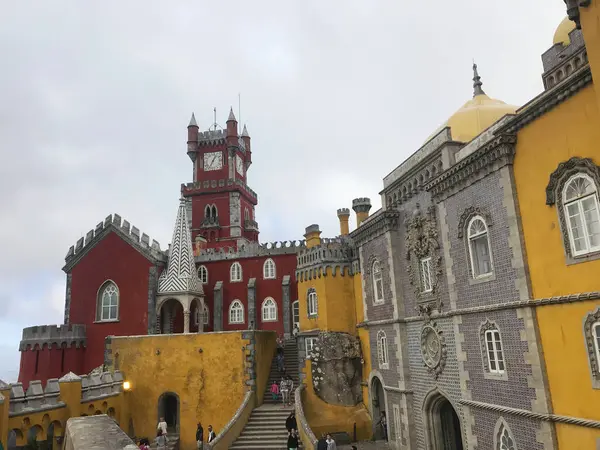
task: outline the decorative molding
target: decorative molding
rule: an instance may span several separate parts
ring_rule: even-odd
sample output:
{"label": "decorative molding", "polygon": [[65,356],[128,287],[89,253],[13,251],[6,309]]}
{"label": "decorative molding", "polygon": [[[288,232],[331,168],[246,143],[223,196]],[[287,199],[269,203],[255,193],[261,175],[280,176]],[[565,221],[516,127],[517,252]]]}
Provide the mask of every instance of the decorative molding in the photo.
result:
{"label": "decorative molding", "polygon": [[586,315],[583,326],[584,335],[590,370],[591,371],[593,387],[599,390],[600,386],[600,362],[598,359],[598,354],[597,350],[598,342],[594,339],[594,335],[592,327],[595,323],[600,322],[600,306],[596,310]]}
{"label": "decorative molding", "polygon": [[477,216],[481,216],[485,221],[488,228],[493,225],[493,222],[490,214],[485,208],[470,206],[464,210],[459,219],[457,234],[459,239],[461,239],[468,234],[466,229],[471,219]]}
{"label": "decorative molding", "polygon": [[[307,247],[305,245],[305,240],[296,241],[295,239],[290,241],[280,241],[260,244],[255,242],[249,242],[242,244],[237,247],[225,247],[202,249],[201,253],[195,257],[195,261],[200,264],[206,262],[228,260],[236,260],[246,258],[263,257],[270,257],[279,255],[296,254]],[[329,242],[325,238],[321,241]]]}
{"label": "decorative molding", "polygon": [[430,192],[434,201],[439,202],[457,193],[493,172],[513,162],[515,152],[516,136],[512,134],[501,134],[482,147],[455,164],[436,178],[431,181],[425,188]]}
{"label": "decorative molding", "polygon": [[546,204],[550,206],[562,200],[562,191],[567,180],[573,175],[577,173],[584,173],[588,175],[595,181],[597,186],[600,188],[600,167],[595,164],[591,158],[572,157],[567,161],[561,162],[555,171],[550,175],[548,184],[546,188]]}
{"label": "decorative molding", "polygon": [[446,364],[447,354],[445,339],[442,332],[434,321],[430,321],[424,325],[421,332],[421,353],[424,364],[428,371],[437,379],[444,369]]}
{"label": "decorative molding", "polygon": [[[439,236],[434,206],[428,207],[426,216],[422,213],[418,202],[411,218],[406,218],[405,225],[407,230],[405,237],[407,268],[410,283],[417,300],[420,304],[415,308],[422,314],[429,315],[433,309],[440,311],[443,305],[437,288],[442,275],[440,248],[438,240]],[[430,277],[431,275],[432,290],[426,293],[422,292],[420,263],[422,259],[431,257]]]}
{"label": "decorative molding", "polygon": [[361,246],[370,241],[388,232],[399,228],[400,220],[400,212],[392,209],[390,210],[381,210],[369,217],[368,221],[363,222],[360,227],[357,227],[350,235],[356,246]]}

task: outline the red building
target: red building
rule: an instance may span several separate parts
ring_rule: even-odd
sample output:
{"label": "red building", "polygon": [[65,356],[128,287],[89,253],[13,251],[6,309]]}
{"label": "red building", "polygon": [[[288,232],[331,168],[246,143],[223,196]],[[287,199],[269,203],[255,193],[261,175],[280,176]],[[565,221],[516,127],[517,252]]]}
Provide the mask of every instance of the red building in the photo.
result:
{"label": "red building", "polygon": [[20,380],[26,389],[30,381],[57,378],[69,372],[88,373],[105,362],[105,338],[110,336],[259,329],[273,330],[290,336],[294,322],[298,321],[297,287],[295,276],[297,251],[305,246],[303,241],[263,244],[258,243],[259,230],[255,217],[258,195],[247,186],[247,173],[252,161],[250,138],[245,126],[239,137],[237,120],[231,110],[225,130],[216,128],[201,133],[193,114],[188,128],[187,153],[194,165],[194,181],[181,186],[181,198],[172,243],[165,252],[160,245],[116,214],[109,216],[69,249],[63,269],[67,275],[64,325],[35,326],[22,330]]}

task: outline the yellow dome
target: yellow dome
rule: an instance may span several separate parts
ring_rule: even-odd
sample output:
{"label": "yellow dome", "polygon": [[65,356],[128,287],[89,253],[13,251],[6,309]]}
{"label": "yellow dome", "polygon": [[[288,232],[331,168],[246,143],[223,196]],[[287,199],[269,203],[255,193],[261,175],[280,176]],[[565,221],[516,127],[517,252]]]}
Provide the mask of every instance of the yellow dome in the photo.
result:
{"label": "yellow dome", "polygon": [[553,40],[553,44],[561,44],[565,46],[569,45],[570,43],[569,33],[576,28],[576,24],[567,17],[565,17],[556,29]]}
{"label": "yellow dome", "polygon": [[499,100],[493,99],[487,96],[481,88],[482,84],[477,71],[477,65],[473,65],[474,75],[474,95],[472,99],[468,101],[457,111],[439,128],[427,139],[427,142],[445,127],[450,127],[451,131],[452,139],[459,142],[469,142],[500,119],[507,114],[514,114],[518,108],[517,106],[509,105]]}

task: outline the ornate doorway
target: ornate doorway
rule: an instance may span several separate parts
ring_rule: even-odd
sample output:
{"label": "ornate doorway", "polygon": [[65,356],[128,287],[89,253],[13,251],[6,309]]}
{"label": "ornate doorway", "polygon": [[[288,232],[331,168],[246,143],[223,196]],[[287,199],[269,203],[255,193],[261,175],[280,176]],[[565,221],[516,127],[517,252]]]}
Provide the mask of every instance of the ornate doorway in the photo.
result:
{"label": "ornate doorway", "polygon": [[167,429],[169,433],[178,433],[180,424],[179,417],[179,397],[174,393],[168,392],[160,395],[158,402],[158,411],[157,424],[161,417],[164,417],[167,424]]}
{"label": "ornate doorway", "polygon": [[426,423],[429,446],[428,448],[432,450],[464,450],[463,445],[461,427],[459,416],[453,406],[447,398],[438,392],[433,392],[427,399],[424,405],[424,411],[426,418]]}

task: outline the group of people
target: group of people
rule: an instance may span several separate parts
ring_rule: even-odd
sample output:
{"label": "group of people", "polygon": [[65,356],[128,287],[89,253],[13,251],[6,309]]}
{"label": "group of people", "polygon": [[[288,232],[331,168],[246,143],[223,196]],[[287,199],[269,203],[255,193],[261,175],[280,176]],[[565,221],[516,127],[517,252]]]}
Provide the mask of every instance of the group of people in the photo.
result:
{"label": "group of people", "polygon": [[[317,446],[317,450],[337,450],[337,447],[335,442],[330,434],[322,434],[320,439],[318,441]],[[353,447],[353,450],[355,450],[355,447]]]}
{"label": "group of people", "polygon": [[292,405],[291,394],[293,391],[294,383],[290,376],[283,375],[279,384],[274,380],[272,384],[270,390],[273,400],[277,401],[280,394],[281,396],[283,407]]}
{"label": "group of people", "polygon": [[[299,445],[299,437],[297,425],[297,421],[295,416],[295,412],[291,412],[289,416],[287,417],[285,425],[288,432],[288,439],[287,444],[288,450],[297,450]],[[317,446],[317,450],[337,450],[336,444],[334,440],[330,434],[323,434],[319,440]],[[355,450],[356,446],[352,448]]]}
{"label": "group of people", "polygon": [[[157,426],[157,434],[155,440],[156,445],[158,450],[166,450],[169,441],[167,435],[167,424],[163,416],[161,417]],[[204,436],[204,430],[200,422],[198,424],[196,434],[197,448],[201,450],[203,448]],[[139,442],[139,450],[150,450],[150,441],[146,438],[142,438]],[[216,438],[216,434],[213,429],[212,425],[209,425],[208,430],[207,442],[210,443]]]}
{"label": "group of people", "polygon": [[[204,430],[201,423],[198,421],[196,435],[197,449],[202,450],[204,441]],[[208,425],[208,430],[207,443],[211,443],[216,437],[216,434],[213,429],[212,425]]]}

